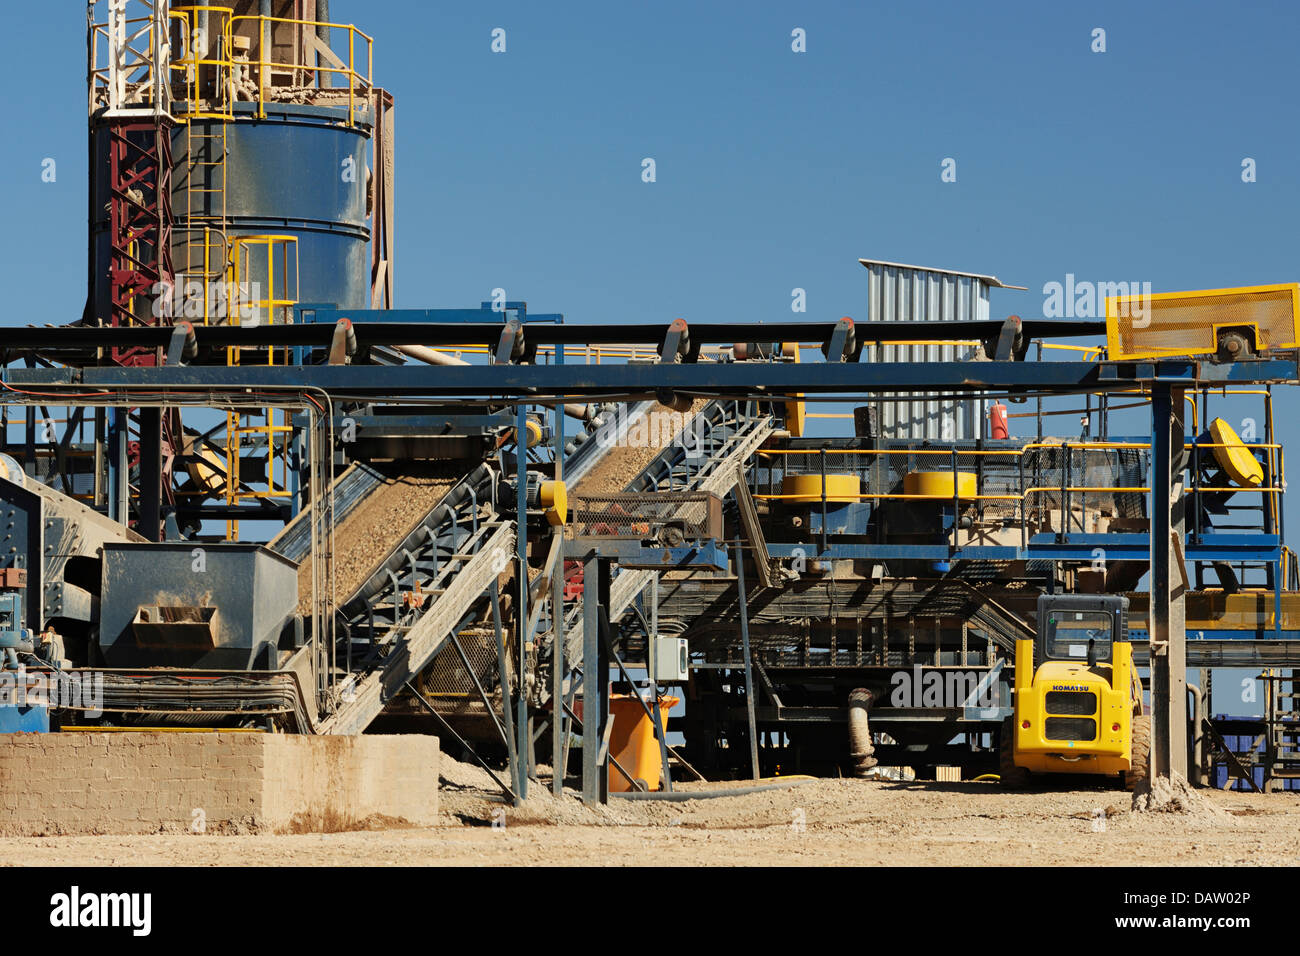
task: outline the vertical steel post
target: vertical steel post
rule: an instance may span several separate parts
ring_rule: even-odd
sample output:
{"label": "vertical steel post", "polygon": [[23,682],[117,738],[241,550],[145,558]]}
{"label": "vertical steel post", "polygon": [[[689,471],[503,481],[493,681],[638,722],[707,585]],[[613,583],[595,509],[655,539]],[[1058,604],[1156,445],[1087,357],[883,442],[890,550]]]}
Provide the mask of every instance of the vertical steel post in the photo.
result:
{"label": "vertical steel post", "polygon": [[821,490],[821,550],[824,555],[828,552],[828,529],[827,484],[828,480],[827,469],[827,455],[826,450],[824,446],[820,452]]}
{"label": "vertical steel post", "polygon": [[[567,719],[564,713],[564,681],[566,674],[566,649],[564,589],[565,573],[565,561],[563,551],[554,568],[550,592],[550,605],[552,636],[552,685],[551,689],[552,709],[552,791],[557,796],[563,795],[564,765]],[[564,481],[564,407],[562,403],[554,408],[554,456],[556,480]],[[564,365],[564,345],[560,343],[555,346],[555,360],[557,365]]]}
{"label": "vertical steel post", "polygon": [[1184,466],[1185,462],[1184,389],[1156,383],[1152,390],[1152,432],[1150,595],[1150,690],[1152,717],[1152,776],[1168,776],[1175,773],[1187,777],[1187,711],[1184,568],[1179,567],[1181,548],[1175,550],[1175,535],[1181,542],[1185,524]]}
{"label": "vertical steel post", "polygon": [[608,764],[600,755],[608,714],[608,663],[600,633],[602,610],[609,599],[609,564],[592,553],[585,559],[583,602],[584,627],[583,632],[583,711],[581,715],[583,747],[583,802],[589,805],[606,802],[608,797]]}
{"label": "vertical steel post", "polygon": [[113,408],[110,429],[110,508],[109,517],[124,525],[129,523],[129,448],[127,424],[129,413],[128,408]]}
{"label": "vertical steel post", "polygon": [[[735,555],[737,578],[740,623],[742,640],[742,652],[744,657],[747,713],[752,775],[753,780],[758,780],[760,775],[751,651],[749,633],[743,555],[740,539],[735,541]],[[826,486],[823,480],[823,493]]]}
{"label": "vertical steel post", "polygon": [[649,591],[651,604],[647,637],[647,669],[649,681],[651,716],[659,743],[661,763],[662,785],[665,792],[672,792],[672,785],[666,739],[666,720],[662,719],[659,703],[660,692],[657,675],[658,663],[657,659],[659,590],[659,574],[651,576]]}
{"label": "vertical steel post", "polygon": [[[511,698],[509,680],[508,653],[500,606],[499,587],[498,581],[494,576],[490,589],[492,615],[497,645],[499,676],[502,698],[502,712],[511,778],[511,786],[516,796],[516,803],[523,799],[520,787],[520,778],[524,776],[520,770],[511,710]],[[520,675],[520,684],[522,693],[522,675]]]}
{"label": "vertical steel post", "polygon": [[24,469],[28,475],[35,477],[39,475],[36,465],[36,406],[28,405],[24,410],[25,418],[24,441]]}
{"label": "vertical steel post", "polygon": [[143,407],[139,410],[140,436],[139,467],[139,492],[138,497],[139,519],[138,531],[148,541],[155,542],[161,539],[162,521],[161,517],[162,499],[162,410],[157,407]]}
{"label": "vertical steel post", "polygon": [[516,409],[515,433],[517,485],[516,493],[517,569],[518,602],[516,614],[519,645],[518,668],[519,692],[516,701],[517,714],[515,731],[518,736],[516,750],[520,768],[516,791],[522,799],[526,799],[529,778],[533,772],[532,736],[525,690],[530,636],[528,632],[529,610],[529,587],[527,557],[527,407],[521,403]]}

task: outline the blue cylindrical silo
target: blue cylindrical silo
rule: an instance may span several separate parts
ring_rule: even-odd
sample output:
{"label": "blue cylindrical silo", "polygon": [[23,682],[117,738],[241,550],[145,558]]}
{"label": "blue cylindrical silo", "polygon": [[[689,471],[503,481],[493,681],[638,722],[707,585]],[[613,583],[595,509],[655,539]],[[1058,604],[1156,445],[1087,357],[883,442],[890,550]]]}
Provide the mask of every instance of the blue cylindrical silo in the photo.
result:
{"label": "blue cylindrical silo", "polygon": [[[369,111],[356,111],[349,125],[347,107],[268,103],[261,118],[254,103],[235,103],[232,120],[195,119],[172,130],[172,207],[177,226],[172,240],[176,272],[201,271],[201,260],[188,244],[201,238],[201,226],[225,220],[227,237],[274,234],[297,237],[298,301],[335,304],[347,308],[363,308],[367,305],[368,269],[367,151],[371,132]],[[224,218],[221,190],[224,176]]]}

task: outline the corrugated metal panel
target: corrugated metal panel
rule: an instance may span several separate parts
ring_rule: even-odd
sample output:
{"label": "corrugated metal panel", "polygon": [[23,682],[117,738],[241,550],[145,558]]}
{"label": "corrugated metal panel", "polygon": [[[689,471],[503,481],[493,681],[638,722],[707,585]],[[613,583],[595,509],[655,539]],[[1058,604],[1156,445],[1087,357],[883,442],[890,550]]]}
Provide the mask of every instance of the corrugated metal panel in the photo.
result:
{"label": "corrugated metal panel", "polygon": [[[937,270],[880,261],[860,260],[868,272],[868,299],[867,322],[910,321],[944,322],[989,319],[989,287],[1002,285],[995,277]],[[984,402],[977,397],[960,401],[936,401],[922,393],[903,393],[910,401],[876,402],[881,437],[892,439],[923,440],[947,440],[979,438],[983,427]],[[978,346],[888,344],[871,346],[872,361],[911,363],[971,360]]]}

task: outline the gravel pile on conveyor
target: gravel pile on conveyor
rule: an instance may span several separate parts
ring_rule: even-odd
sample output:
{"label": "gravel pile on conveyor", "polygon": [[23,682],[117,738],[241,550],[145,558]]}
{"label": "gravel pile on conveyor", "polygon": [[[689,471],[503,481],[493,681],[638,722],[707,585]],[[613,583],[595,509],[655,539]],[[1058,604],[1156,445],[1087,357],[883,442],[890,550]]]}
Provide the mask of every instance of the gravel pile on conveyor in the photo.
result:
{"label": "gravel pile on conveyor", "polygon": [[[375,466],[385,475],[385,479],[352,510],[334,532],[334,599],[340,606],[361,586],[379,563],[441,499],[446,492],[464,475],[465,467],[452,465],[400,463],[396,465]],[[311,564],[309,558],[300,565],[298,580],[299,612],[310,614]]]}
{"label": "gravel pile on conveyor", "polygon": [[666,408],[660,407],[649,415],[650,421],[643,426],[634,421],[628,427],[650,437],[650,443],[636,446],[621,444],[611,447],[582,479],[573,491],[574,496],[621,493],[661,451],[672,443],[687,422],[708,403],[709,399],[697,399],[686,413],[675,413]]}

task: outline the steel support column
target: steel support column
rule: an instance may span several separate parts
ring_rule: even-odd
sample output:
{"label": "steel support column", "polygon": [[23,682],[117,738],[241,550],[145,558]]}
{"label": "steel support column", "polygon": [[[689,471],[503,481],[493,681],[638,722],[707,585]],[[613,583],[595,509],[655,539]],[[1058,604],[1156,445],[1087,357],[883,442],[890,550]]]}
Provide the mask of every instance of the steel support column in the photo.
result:
{"label": "steel support column", "polygon": [[608,764],[602,751],[609,717],[609,662],[601,632],[603,619],[610,600],[610,562],[593,554],[585,559],[583,606],[583,711],[581,716],[583,748],[583,802],[589,805],[608,802]]}
{"label": "steel support column", "polygon": [[[740,624],[744,662],[744,671],[750,756],[752,779],[758,780],[760,776],[757,727],[752,655],[749,637],[747,597],[744,570],[744,556],[740,541],[735,541],[735,554]],[[823,533],[827,524],[823,514]],[[823,476],[823,499],[825,494],[825,482]]]}
{"label": "steel support column", "polygon": [[[553,569],[549,600],[550,621],[552,638],[552,757],[552,789],[555,796],[562,796],[564,783],[567,730],[567,720],[563,706],[567,668],[565,649],[566,636],[564,627],[565,613],[564,590],[565,560],[562,552]],[[553,412],[555,480],[564,481],[564,411],[557,407]],[[564,365],[564,346],[556,347],[555,360],[557,364]]]}
{"label": "steel support column", "polygon": [[147,541],[159,541],[162,536],[163,475],[162,449],[163,437],[163,409],[156,407],[146,407],[139,410],[140,441],[139,448],[139,488],[138,503],[139,521],[137,530]]}
{"label": "steel support column", "polygon": [[1185,463],[1184,389],[1158,384],[1152,387],[1152,433],[1150,597],[1150,692],[1152,719],[1151,775],[1187,774],[1187,713],[1185,609],[1186,581],[1181,546],[1185,525]]}
{"label": "steel support column", "polygon": [[520,404],[516,408],[515,440],[516,468],[517,581],[518,601],[516,616],[519,643],[518,654],[519,689],[516,704],[516,731],[518,738],[516,750],[520,766],[516,792],[522,800],[527,798],[528,783],[534,772],[532,728],[524,676],[529,673],[528,662],[531,637],[529,630],[529,581],[527,559],[527,405]]}

